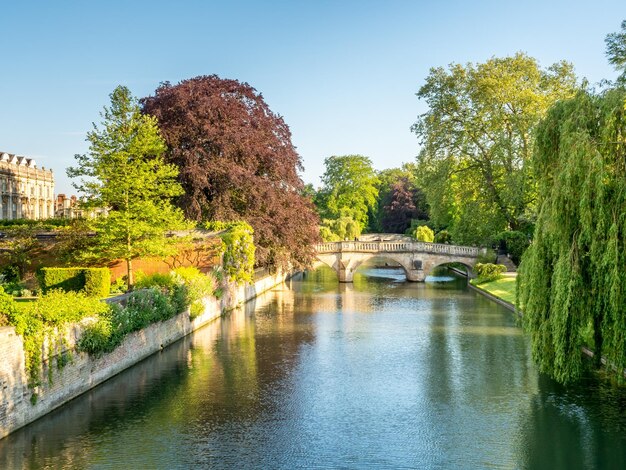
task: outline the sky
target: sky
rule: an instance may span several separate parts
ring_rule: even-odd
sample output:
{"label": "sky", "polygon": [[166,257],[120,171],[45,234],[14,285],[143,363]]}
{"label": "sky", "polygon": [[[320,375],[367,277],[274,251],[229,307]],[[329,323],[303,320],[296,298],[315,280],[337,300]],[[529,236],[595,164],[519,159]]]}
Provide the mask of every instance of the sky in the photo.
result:
{"label": "sky", "polygon": [[360,154],[370,157],[377,171],[415,161],[420,142],[409,128],[426,108],[415,95],[431,68],[456,63],[480,62],[522,51],[534,57],[545,67],[561,59],[574,63],[577,74],[593,83],[618,76],[606,61],[604,39],[607,33],[618,31],[626,13],[626,1],[451,1],[392,0],[298,1],[132,1],[24,1],[0,0],[0,151],[34,157],[38,165],[54,169],[57,193],[76,193],[64,170],[74,163],[74,154],[87,152],[86,132],[100,121],[100,113],[116,85],[127,85],[136,97],[150,96],[162,81],[175,83],[190,77],[213,74],[249,83],[263,95],[270,108],[285,119],[304,165],[303,181],[319,186],[326,156]]}

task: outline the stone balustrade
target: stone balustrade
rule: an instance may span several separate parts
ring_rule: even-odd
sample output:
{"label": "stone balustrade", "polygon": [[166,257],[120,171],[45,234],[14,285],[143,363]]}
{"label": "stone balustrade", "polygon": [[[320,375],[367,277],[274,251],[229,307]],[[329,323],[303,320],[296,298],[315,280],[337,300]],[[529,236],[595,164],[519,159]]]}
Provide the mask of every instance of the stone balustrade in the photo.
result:
{"label": "stone balustrade", "polygon": [[485,250],[477,247],[473,247],[432,243],[416,241],[412,242],[394,241],[343,241],[339,242],[328,242],[315,245],[317,254],[353,252],[358,253],[419,253],[442,254],[454,256],[462,256],[477,257]]}

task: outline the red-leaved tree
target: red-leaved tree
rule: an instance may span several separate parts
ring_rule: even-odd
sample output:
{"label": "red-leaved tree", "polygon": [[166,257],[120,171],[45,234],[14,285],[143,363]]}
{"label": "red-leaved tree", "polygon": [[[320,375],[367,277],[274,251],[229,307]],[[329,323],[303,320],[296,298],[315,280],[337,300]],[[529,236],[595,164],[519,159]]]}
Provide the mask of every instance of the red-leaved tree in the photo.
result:
{"label": "red-leaved tree", "polygon": [[382,210],[381,223],[383,231],[389,233],[404,233],[411,225],[411,219],[427,219],[428,215],[425,197],[421,190],[415,187],[407,177],[402,177],[393,183],[387,192],[383,194],[382,201],[383,205]]}
{"label": "red-leaved tree", "polygon": [[176,85],[162,84],[153,95],[141,100],[144,112],[156,116],[162,133],[168,145],[166,159],[180,168],[179,179],[185,191],[178,201],[186,216],[195,220],[219,220],[223,221],[244,220],[254,228],[257,265],[273,267],[285,266],[290,262],[298,266],[307,265],[313,258],[312,244],[318,241],[318,219],[310,199],[303,195],[303,183],[298,173],[303,169],[301,160],[292,143],[290,130],[282,117],[273,113],[258,92],[246,83],[210,75],[185,80]]}

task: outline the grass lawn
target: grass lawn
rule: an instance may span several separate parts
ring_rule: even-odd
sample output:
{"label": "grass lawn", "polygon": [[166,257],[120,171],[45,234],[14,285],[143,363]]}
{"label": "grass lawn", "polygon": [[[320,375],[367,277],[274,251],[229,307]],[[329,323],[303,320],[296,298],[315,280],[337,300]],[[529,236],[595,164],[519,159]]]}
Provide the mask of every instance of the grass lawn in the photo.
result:
{"label": "grass lawn", "polygon": [[515,304],[516,278],[515,274],[505,274],[502,278],[495,281],[488,282],[477,285],[472,281],[472,284],[481,289],[503,300],[512,304]]}

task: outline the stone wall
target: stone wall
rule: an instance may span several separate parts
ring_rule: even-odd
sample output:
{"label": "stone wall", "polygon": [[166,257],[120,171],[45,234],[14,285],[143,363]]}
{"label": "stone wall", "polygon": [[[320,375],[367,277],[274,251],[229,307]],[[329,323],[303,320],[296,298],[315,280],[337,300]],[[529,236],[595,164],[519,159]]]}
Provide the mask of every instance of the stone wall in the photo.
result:
{"label": "stone wall", "polygon": [[251,285],[244,286],[230,285],[220,300],[211,297],[205,299],[205,312],[191,321],[187,310],[166,321],[153,324],[140,331],[129,334],[120,346],[110,353],[94,359],[87,354],[73,351],[73,346],[80,335],[80,327],[69,327],[63,349],[71,351],[71,361],[59,370],[56,366],[56,361],[51,359],[44,366],[44,376],[48,376],[47,367],[53,368],[50,375],[51,381],[46,380],[36,390],[38,397],[36,403],[31,403],[32,390],[28,388],[22,338],[17,335],[12,327],[0,327],[0,438],[48,413],[58,407],[181,338],[198,328],[220,317],[223,312],[241,305],[284,281],[288,276],[277,274],[263,277]]}

